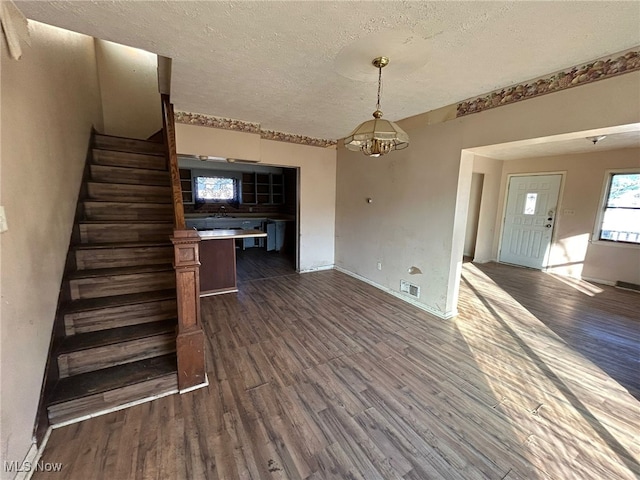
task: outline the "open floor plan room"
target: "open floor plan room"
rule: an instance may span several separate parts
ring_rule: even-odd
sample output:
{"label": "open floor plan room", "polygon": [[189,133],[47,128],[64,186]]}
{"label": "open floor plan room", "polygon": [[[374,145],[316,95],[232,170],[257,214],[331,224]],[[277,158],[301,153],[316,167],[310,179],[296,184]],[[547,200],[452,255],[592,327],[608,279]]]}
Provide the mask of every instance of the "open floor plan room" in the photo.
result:
{"label": "open floor plan room", "polygon": [[[373,287],[334,270],[245,281],[240,293],[210,297],[202,300],[202,317],[207,339],[208,387],[182,395],[175,395],[57,429],[52,432],[41,461],[63,463],[60,474],[37,472],[33,479],[195,478],[208,479],[495,479],[635,479],[640,473],[640,408],[637,376],[640,326],[637,319],[640,297],[637,293],[558,278],[542,272],[499,265],[464,263],[458,316],[451,320],[441,320]],[[596,344],[590,330],[599,319],[602,330]]]}

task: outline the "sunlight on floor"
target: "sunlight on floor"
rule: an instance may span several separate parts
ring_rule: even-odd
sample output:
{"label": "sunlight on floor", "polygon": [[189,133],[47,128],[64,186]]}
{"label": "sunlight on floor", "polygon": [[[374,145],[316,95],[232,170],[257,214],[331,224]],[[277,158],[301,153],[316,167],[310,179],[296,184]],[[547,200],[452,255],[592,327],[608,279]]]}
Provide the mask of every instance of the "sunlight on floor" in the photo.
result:
{"label": "sunlight on floor", "polygon": [[555,273],[551,273],[547,272],[546,274],[563,283],[575,289],[580,292],[589,296],[595,296],[595,295],[603,292],[603,289],[593,284],[588,282],[581,279],[560,275]]}
{"label": "sunlight on floor", "polygon": [[[565,462],[566,470],[549,472],[544,468],[551,458],[555,458],[554,465],[560,458],[575,459],[584,444],[589,444],[596,450],[591,461],[604,462],[615,471],[624,472],[623,478],[634,478],[633,469],[629,469],[630,463],[634,463],[635,443],[634,421],[620,429],[620,420],[627,420],[625,415],[610,414],[601,404],[602,399],[615,394],[621,387],[604,372],[581,354],[571,349],[566,342],[484,273],[472,264],[465,264],[462,275],[463,290],[470,292],[462,295],[459,309],[464,320],[457,323],[457,327],[498,401],[494,408],[509,419],[529,455],[528,460],[555,478],[577,478],[579,467],[572,461]],[[603,291],[587,282],[552,276],[587,295],[592,296]],[[486,330],[489,334],[478,337],[478,329]]]}

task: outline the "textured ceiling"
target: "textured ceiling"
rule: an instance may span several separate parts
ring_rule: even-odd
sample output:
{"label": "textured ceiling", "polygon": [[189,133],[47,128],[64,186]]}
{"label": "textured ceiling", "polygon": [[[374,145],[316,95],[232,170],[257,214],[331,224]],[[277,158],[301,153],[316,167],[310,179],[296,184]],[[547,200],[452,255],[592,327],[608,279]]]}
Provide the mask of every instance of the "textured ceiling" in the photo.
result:
{"label": "textured ceiling", "polygon": [[377,55],[390,55],[391,64],[383,70],[384,84],[382,106],[386,118],[397,120],[461,101],[468,98],[640,45],[640,2],[416,2],[402,1],[364,2],[302,1],[298,2],[138,1],[15,1],[28,18],[157,53],[173,59],[172,99],[176,109],[260,123],[262,128],[328,139],[342,138],[374,111],[377,73],[369,62]]}

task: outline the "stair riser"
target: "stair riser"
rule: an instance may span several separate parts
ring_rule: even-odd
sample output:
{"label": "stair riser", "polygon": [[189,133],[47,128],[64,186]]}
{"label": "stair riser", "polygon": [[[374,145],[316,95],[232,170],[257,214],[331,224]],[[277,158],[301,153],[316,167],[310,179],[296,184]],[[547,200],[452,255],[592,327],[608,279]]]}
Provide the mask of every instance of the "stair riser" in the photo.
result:
{"label": "stair riser", "polygon": [[120,242],[155,241],[165,242],[168,241],[173,232],[173,227],[160,224],[124,224],[115,223],[111,224],[82,224],[78,225],[79,237],[81,243],[99,243]]}
{"label": "stair riser", "polygon": [[143,170],[135,168],[123,168],[110,166],[96,165],[90,165],[91,179],[96,182],[114,183],[121,184],[169,186],[170,186],[170,178],[167,172],[151,170]]}
{"label": "stair riser", "polygon": [[156,264],[170,264],[173,258],[173,249],[170,245],[165,247],[145,247],[143,248],[129,247],[106,249],[107,248],[84,250],[78,250],[75,252],[76,260],[78,270],[119,267],[149,265]]}
{"label": "stair riser", "polygon": [[106,220],[116,220],[129,221],[141,220],[145,221],[158,220],[171,221],[173,213],[172,205],[167,203],[161,204],[131,203],[103,202],[84,202],[83,207],[84,215],[87,220],[101,221]]}
{"label": "stair riser", "polygon": [[165,147],[163,143],[149,142],[140,140],[125,138],[113,137],[101,135],[94,135],[94,147],[99,149],[120,151],[137,153],[152,154],[163,154]]}
{"label": "stair riser", "polygon": [[57,404],[47,407],[50,424],[54,425],[102,412],[114,409],[133,402],[138,402],[151,396],[157,397],[177,391],[177,374],[171,374],[114,390],[112,390]]}
{"label": "stair riser", "polygon": [[104,150],[93,149],[92,154],[92,164],[113,166],[160,170],[167,171],[165,156],[138,154],[123,152]]}
{"label": "stair riser", "polygon": [[70,298],[73,300],[92,298],[98,298],[116,295],[121,295],[135,293],[141,293],[175,288],[175,275],[173,271],[166,272],[142,273],[136,274],[74,279],[69,281]]}
{"label": "stair riser", "polygon": [[87,183],[87,195],[89,199],[95,200],[117,202],[147,202],[170,203],[172,198],[171,187],[139,185],[129,185],[109,183]]}
{"label": "stair riser", "polygon": [[65,331],[66,336],[78,334],[129,326],[171,319],[176,317],[177,307],[175,298],[160,301],[114,307],[108,307],[87,311],[70,313],[64,315]]}
{"label": "stair riser", "polygon": [[64,354],[58,355],[58,365],[61,378],[88,372],[158,356],[169,354],[175,351],[175,334],[172,332],[154,336],[121,343]]}

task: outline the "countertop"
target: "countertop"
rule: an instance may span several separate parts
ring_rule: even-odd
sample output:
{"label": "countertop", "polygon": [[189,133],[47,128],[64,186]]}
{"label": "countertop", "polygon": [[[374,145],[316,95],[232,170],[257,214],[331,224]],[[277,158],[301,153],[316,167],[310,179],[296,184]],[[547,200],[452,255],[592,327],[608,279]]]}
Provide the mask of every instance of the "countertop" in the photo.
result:
{"label": "countertop", "polygon": [[230,239],[243,238],[262,237],[266,237],[268,233],[258,230],[227,229],[219,229],[217,230],[213,230],[199,231],[198,233],[202,241],[203,240]]}

